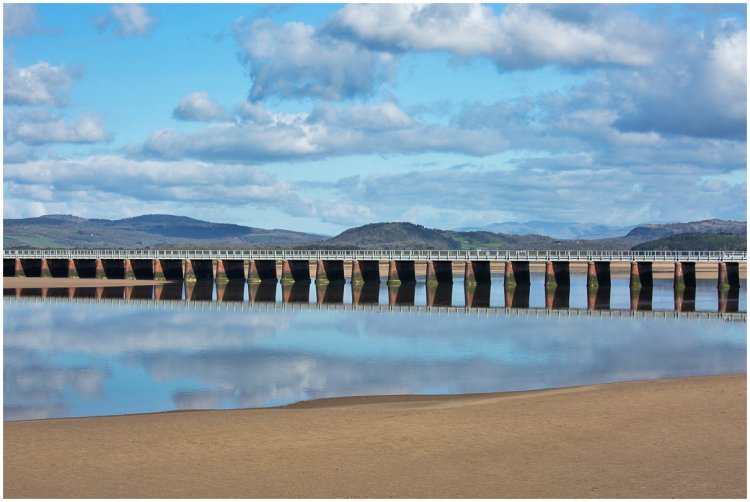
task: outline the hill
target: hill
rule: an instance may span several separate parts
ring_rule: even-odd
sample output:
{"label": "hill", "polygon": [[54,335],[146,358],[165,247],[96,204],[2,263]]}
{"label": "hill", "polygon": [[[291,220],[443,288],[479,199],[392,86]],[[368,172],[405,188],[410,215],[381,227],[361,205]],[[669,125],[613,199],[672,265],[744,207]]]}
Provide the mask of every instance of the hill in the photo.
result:
{"label": "hill", "polygon": [[684,223],[641,225],[633,229],[624,236],[598,239],[560,239],[537,234],[519,235],[486,231],[453,231],[430,228],[406,222],[373,223],[349,229],[332,238],[314,234],[278,229],[264,229],[233,224],[209,222],[181,216],[163,215],[146,215],[117,220],[87,219],[69,215],[47,215],[35,218],[4,219],[4,247],[9,248],[150,248],[236,249],[267,248],[318,249],[460,249],[595,250],[660,249],[725,250],[745,249],[746,222],[708,220]]}
{"label": "hill", "polygon": [[213,223],[186,217],[167,215],[147,215],[117,220],[87,219],[69,215],[47,215],[35,218],[15,219],[4,219],[4,247],[9,248],[136,248],[175,248],[179,247],[202,248],[215,247],[244,248],[262,245],[282,245],[291,246],[320,240],[323,236],[277,229],[270,230],[231,224]]}
{"label": "hill", "polygon": [[632,229],[626,236],[627,237],[645,241],[659,239],[679,234],[718,234],[720,233],[738,236],[745,236],[747,232],[747,223],[738,221],[713,219],[685,223],[655,224],[640,225]]}
{"label": "hill", "polygon": [[321,246],[329,248],[352,249],[368,248],[389,249],[455,249],[459,248],[459,242],[448,236],[447,232],[437,229],[429,229],[420,225],[404,222],[386,222],[369,224],[347,230],[337,236],[322,242]]}
{"label": "hill", "polygon": [[472,231],[480,231],[516,235],[542,235],[558,239],[595,239],[610,238],[622,236],[635,227],[635,225],[625,226],[615,226],[589,223],[540,221],[535,220],[524,222],[508,222],[494,223],[478,227],[464,227],[456,230],[461,232]]}
{"label": "hill", "polygon": [[707,251],[711,250],[734,251],[742,251],[747,249],[747,242],[745,236],[738,236],[727,233],[686,233],[655,240],[645,242],[637,245],[631,249],[636,250],[692,251]]}

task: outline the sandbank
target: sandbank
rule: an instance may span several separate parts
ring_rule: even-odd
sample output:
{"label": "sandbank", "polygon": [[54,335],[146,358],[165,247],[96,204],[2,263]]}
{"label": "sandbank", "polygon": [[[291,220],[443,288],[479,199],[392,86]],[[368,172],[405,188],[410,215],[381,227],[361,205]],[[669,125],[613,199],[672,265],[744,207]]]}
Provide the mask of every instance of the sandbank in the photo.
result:
{"label": "sandbank", "polygon": [[10,422],[4,423],[4,496],[42,498],[76,497],[245,498],[393,498],[513,498],[517,497],[574,498],[746,498],[746,374],[731,375],[645,381],[526,392],[445,396],[392,396],[328,399],[272,409],[217,411],[187,411],[140,415]]}

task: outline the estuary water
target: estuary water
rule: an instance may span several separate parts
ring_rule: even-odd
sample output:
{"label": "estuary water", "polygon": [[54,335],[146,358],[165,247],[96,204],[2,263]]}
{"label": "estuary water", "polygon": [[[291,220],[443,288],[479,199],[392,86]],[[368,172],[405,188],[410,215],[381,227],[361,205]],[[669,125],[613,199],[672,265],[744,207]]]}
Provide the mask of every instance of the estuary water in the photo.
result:
{"label": "estuary water", "polygon": [[466,292],[459,277],[451,287],[426,288],[424,283],[391,289],[384,285],[352,290],[351,284],[317,289],[314,282],[284,289],[280,284],[252,285],[245,284],[148,287],[94,289],[4,290],[4,420],[11,420],[153,412],[184,409],[222,409],[275,406],[317,398],[359,395],[464,393],[526,390],[631,380],[746,372],[746,320],[718,312],[746,312],[746,282],[736,291],[719,293],[714,280],[699,281],[695,290],[675,296],[671,280],[656,280],[653,288],[631,299],[627,278],[613,278],[611,290],[590,299],[582,277],[572,277],[570,290],[545,295],[542,276],[532,274],[531,289],[507,293],[495,276],[491,286]]}

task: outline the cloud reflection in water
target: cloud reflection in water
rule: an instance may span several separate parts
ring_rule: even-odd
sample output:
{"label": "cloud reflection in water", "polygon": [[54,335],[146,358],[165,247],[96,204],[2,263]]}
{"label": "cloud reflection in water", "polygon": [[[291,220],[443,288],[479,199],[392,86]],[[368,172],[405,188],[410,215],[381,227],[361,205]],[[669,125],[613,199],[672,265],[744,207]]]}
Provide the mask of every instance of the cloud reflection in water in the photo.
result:
{"label": "cloud reflection in water", "polygon": [[569,318],[396,313],[309,311],[209,311],[114,305],[5,303],[4,329],[5,371],[5,420],[122,412],[123,393],[141,405],[126,412],[159,411],[173,409],[260,407],[331,396],[416,393],[450,393],[518,390],[650,378],[740,372],[745,371],[745,323],[732,323],[721,320],[575,317]]}

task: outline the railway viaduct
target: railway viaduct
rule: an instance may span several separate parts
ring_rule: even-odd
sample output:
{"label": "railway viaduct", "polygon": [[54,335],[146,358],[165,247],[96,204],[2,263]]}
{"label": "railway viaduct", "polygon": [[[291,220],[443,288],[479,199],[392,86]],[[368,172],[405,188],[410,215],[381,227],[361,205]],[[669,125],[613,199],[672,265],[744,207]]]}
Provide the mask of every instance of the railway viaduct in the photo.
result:
{"label": "railway viaduct", "polygon": [[[4,253],[4,276],[172,280],[189,282],[202,281],[224,282],[238,280],[254,283],[280,280],[283,284],[312,281],[310,263],[315,262],[315,280],[317,284],[341,283],[345,281],[345,263],[351,264],[350,280],[354,284],[381,282],[380,262],[388,262],[387,284],[416,283],[415,262],[426,263],[426,283],[433,284],[453,282],[453,263],[463,263],[465,287],[470,288],[491,282],[490,263],[504,263],[504,285],[506,289],[530,285],[530,263],[545,263],[545,286],[552,289],[570,285],[570,263],[587,263],[587,287],[591,289],[606,288],[611,283],[610,264],[615,263],[630,263],[630,290],[638,290],[653,285],[653,263],[672,263],[674,267],[674,289],[692,288],[696,283],[696,263],[716,264],[718,272],[717,287],[729,289],[740,286],[739,264],[746,263],[746,251],[732,252],[710,251],[615,251],[431,250],[160,250],[147,249],[127,250],[87,250],[83,249],[31,250],[5,249]],[[281,262],[280,278],[276,267]]]}

